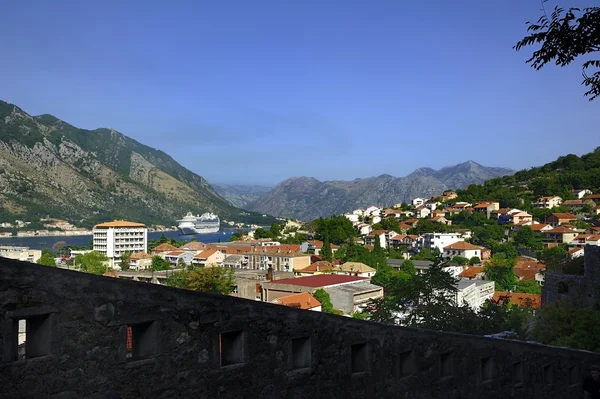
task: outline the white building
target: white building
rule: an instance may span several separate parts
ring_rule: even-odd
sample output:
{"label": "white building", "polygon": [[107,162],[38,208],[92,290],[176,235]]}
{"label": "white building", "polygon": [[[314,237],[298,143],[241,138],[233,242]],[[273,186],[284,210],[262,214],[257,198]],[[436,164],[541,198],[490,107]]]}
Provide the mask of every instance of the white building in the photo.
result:
{"label": "white building", "polygon": [[354,223],[359,221],[359,215],[357,214],[345,214],[344,216],[349,220]]}
{"label": "white building", "polygon": [[433,251],[435,247],[442,253],[445,247],[450,245],[456,242],[464,241],[460,233],[424,233],[420,238],[418,244],[419,248],[425,248]]}
{"label": "white building", "polygon": [[147,252],[147,228],[145,224],[120,220],[104,223],[94,226],[93,233],[93,250],[105,254],[111,260],[111,264],[120,263],[120,256],[126,253]]}
{"label": "white building", "polygon": [[0,246],[0,256],[6,258],[22,261],[28,262],[35,263],[41,258],[42,254],[42,250],[32,249],[28,247],[8,246]]}
{"label": "white building", "polygon": [[421,206],[425,204],[428,200],[427,198],[416,198],[412,200],[412,203],[413,207]]}
{"label": "white building", "polygon": [[459,241],[444,247],[443,257],[448,258],[461,257],[469,259],[476,257],[481,259],[481,250],[484,248],[463,241]]}
{"label": "white building", "polygon": [[459,279],[457,283],[456,302],[459,306],[466,304],[476,311],[478,311],[485,301],[492,298],[495,290],[495,285],[494,281],[479,280]]}

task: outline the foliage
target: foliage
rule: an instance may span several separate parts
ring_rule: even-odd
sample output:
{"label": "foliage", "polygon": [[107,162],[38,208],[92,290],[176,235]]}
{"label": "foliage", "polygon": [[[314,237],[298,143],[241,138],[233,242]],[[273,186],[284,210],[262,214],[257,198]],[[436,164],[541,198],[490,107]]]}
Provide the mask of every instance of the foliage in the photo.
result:
{"label": "foliage", "polygon": [[422,248],[417,254],[413,255],[412,259],[417,260],[421,260],[430,261],[434,262],[439,259],[440,253],[438,249],[436,248],[435,247],[433,251],[427,248]]}
{"label": "foliage", "polygon": [[562,266],[562,271],[564,274],[579,275],[584,275],[584,259],[583,255],[578,257],[565,261]]}
{"label": "foliage", "polygon": [[217,267],[205,267],[203,268],[196,268],[192,270],[175,272],[167,280],[167,285],[190,290],[216,293],[226,295],[230,294],[233,290],[235,286],[234,273],[233,269]]}
{"label": "foliage", "polygon": [[168,238],[163,232],[159,238],[160,239],[154,240],[148,240],[148,251],[151,251],[156,247],[161,244],[167,243],[179,248],[187,243],[187,241],[183,240],[179,240],[175,238]]}
{"label": "foliage", "polygon": [[522,248],[532,250],[534,251],[539,250],[543,247],[543,242],[541,237],[535,234],[531,227],[527,226],[522,226],[519,230],[515,235],[513,239],[515,244],[518,248]]}
{"label": "foliage", "polygon": [[128,270],[131,262],[131,257],[132,253],[131,251],[127,251],[120,256],[120,266],[122,269],[123,270]]}
{"label": "foliage", "polygon": [[232,242],[241,240],[246,234],[240,229],[237,230],[237,231],[230,236],[229,241]]}
{"label": "foliage", "polygon": [[480,264],[481,260],[479,257],[475,256],[469,259],[469,264],[472,265]]}
{"label": "foliage", "polygon": [[419,219],[419,220],[415,227],[407,230],[407,234],[412,235],[421,235],[425,233],[433,233],[431,232],[443,233],[450,232],[452,228],[442,223],[433,221],[430,219]]}
{"label": "foliage", "polygon": [[501,255],[494,255],[489,261],[484,262],[485,280],[494,281],[495,283],[496,291],[513,291],[517,282],[517,277],[514,271],[515,260],[513,259],[507,258]]}
{"label": "foliage", "polygon": [[581,349],[600,352],[600,313],[597,307],[579,308],[570,305],[560,300],[553,303],[545,305],[540,309],[538,319],[533,328],[532,335],[534,339],[544,344],[562,346],[566,346],[575,349]]}
{"label": "foliage", "polygon": [[541,294],[541,285],[535,280],[522,280],[524,281],[517,281],[514,291],[515,292],[533,294]]}
{"label": "foliage", "polygon": [[371,253],[373,260],[370,262],[374,262],[376,266],[383,265],[387,264],[385,251],[384,250],[381,245],[380,239],[379,235],[375,237],[374,247]]}
{"label": "foliage", "polygon": [[41,257],[37,260],[37,264],[46,266],[55,267],[56,265],[55,258],[52,254],[48,252],[44,252]]}
{"label": "foliage", "polygon": [[416,268],[414,264],[411,260],[405,260],[402,264],[400,268],[400,270],[406,273],[411,276],[416,275],[417,273]]}
{"label": "foliage", "polygon": [[369,316],[370,315],[366,312],[354,311],[351,315],[352,318],[362,320],[368,320]]}
{"label": "foliage", "polygon": [[371,283],[379,286],[383,287],[387,295],[399,284],[400,280],[405,281],[409,280],[411,274],[403,270],[397,270],[386,264],[379,267],[375,274],[371,279]]}
{"label": "foliage", "polygon": [[331,261],[333,256],[332,250],[331,247],[328,236],[325,236],[325,238],[323,242],[323,245],[319,253],[323,260],[327,261]]}
{"label": "foliage", "polygon": [[333,308],[329,293],[327,293],[324,289],[320,288],[315,291],[313,295],[321,304],[322,308],[322,312],[341,315],[342,312]]}
{"label": "foliage", "polygon": [[157,255],[156,255],[152,257],[151,267],[153,271],[158,271],[167,270],[171,267],[170,266],[169,262]]}
{"label": "foliage", "polygon": [[563,263],[565,261],[567,254],[567,248],[563,245],[560,245],[548,248],[541,251],[538,257],[541,261],[546,263],[546,269],[549,271],[560,271]]}
{"label": "foliage", "polygon": [[108,258],[103,254],[97,251],[93,251],[86,253],[77,255],[74,260],[75,265],[81,268],[81,270],[92,274],[96,274],[100,275],[107,272],[107,268]]}
{"label": "foliage", "polygon": [[451,259],[451,263],[454,264],[462,266],[467,264],[469,263],[469,259],[464,257],[458,256],[456,256]]}
{"label": "foliage", "polygon": [[[581,10],[577,8],[570,8],[566,10],[556,7],[549,18],[545,12],[536,23],[527,22],[528,27],[527,31],[532,33],[521,40],[514,47],[517,51],[526,46],[541,44],[540,48],[533,52],[532,56],[525,62],[530,63],[537,71],[550,62],[562,67],[570,64],[577,58],[600,51],[600,7],[592,7]],[[588,57],[582,65],[583,85],[587,86],[588,90],[585,94],[591,101],[600,96],[600,60],[591,60]],[[588,68],[598,68],[598,71],[588,75]]]}
{"label": "foliage", "polygon": [[325,237],[328,237],[331,243],[338,245],[348,241],[350,239],[357,236],[357,233],[353,226],[351,221],[344,216],[333,216],[329,218],[319,218],[312,222],[311,225],[315,232],[315,238],[324,242]]}

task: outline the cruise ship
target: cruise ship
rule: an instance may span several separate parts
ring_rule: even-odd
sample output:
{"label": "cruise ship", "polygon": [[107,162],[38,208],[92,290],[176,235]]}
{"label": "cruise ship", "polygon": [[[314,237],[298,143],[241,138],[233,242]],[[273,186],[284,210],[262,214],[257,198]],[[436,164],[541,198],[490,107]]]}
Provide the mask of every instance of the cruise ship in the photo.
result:
{"label": "cruise ship", "polygon": [[212,213],[205,213],[199,216],[195,216],[189,211],[182,219],[177,221],[179,223],[177,227],[183,235],[204,234],[215,233],[219,231],[220,227],[220,220],[218,216]]}

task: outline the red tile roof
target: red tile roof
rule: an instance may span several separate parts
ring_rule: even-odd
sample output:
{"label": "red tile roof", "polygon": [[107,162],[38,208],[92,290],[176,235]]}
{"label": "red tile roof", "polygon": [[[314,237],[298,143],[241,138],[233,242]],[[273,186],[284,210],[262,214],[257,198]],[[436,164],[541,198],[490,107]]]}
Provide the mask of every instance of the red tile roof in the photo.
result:
{"label": "red tile roof", "polygon": [[121,220],[113,220],[115,221],[102,223],[94,226],[94,228],[123,227],[147,227],[142,223],[132,222]]}
{"label": "red tile roof", "polygon": [[577,218],[576,216],[570,213],[554,213],[549,216],[553,216],[559,219],[576,220]]}
{"label": "red tile roof", "polygon": [[281,297],[276,299],[271,302],[276,303],[281,305],[307,310],[317,307],[321,306],[321,304],[314,296],[307,292],[302,293],[294,294]]}
{"label": "red tile roof", "polygon": [[445,249],[453,250],[481,250],[482,248],[483,247],[476,246],[467,242],[461,241],[454,243],[447,246],[442,249],[447,250]]}
{"label": "red tile roof", "polygon": [[496,291],[493,296],[493,300],[496,301],[503,297],[508,299],[512,303],[522,307],[529,307],[537,309],[541,307],[541,294],[531,294],[510,292],[506,292]]}
{"label": "red tile roof", "polygon": [[472,266],[467,269],[463,271],[459,274],[459,277],[470,278],[474,278],[479,274],[484,272],[484,267],[474,266]]}
{"label": "red tile roof", "polygon": [[152,250],[154,252],[165,252],[178,250],[178,248],[168,243],[164,243],[159,245]]}
{"label": "red tile roof", "polygon": [[353,282],[368,280],[368,279],[360,277],[346,275],[328,274],[321,274],[321,275],[302,277],[278,280],[275,281],[276,284],[284,284],[301,286],[306,287],[322,287]]}

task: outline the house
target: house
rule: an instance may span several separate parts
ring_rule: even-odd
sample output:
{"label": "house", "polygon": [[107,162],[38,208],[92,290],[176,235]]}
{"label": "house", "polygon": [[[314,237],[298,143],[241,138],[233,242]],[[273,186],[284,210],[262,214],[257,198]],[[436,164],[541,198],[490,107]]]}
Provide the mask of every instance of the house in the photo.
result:
{"label": "house", "polygon": [[188,252],[192,252],[196,253],[200,251],[207,249],[207,245],[201,242],[196,241],[192,241],[183,245],[179,248],[176,250],[182,250]]}
{"label": "house", "polygon": [[396,250],[403,246],[408,249],[412,249],[417,245],[419,237],[418,235],[396,235],[391,238],[389,245]]}
{"label": "house", "polygon": [[413,207],[423,206],[427,201],[427,198],[416,198],[412,200],[412,203]]}
{"label": "house", "polygon": [[299,309],[315,311],[322,311],[322,305],[313,295],[308,292],[303,292],[301,293],[284,296],[274,299],[271,303],[279,304],[285,306],[291,307]]}
{"label": "house", "polygon": [[592,192],[590,190],[586,189],[574,189],[569,191],[578,198],[576,199],[582,199],[588,195],[592,194]]}
{"label": "house", "polygon": [[474,257],[481,259],[481,251],[483,248],[469,243],[464,241],[459,241],[446,246],[443,249],[443,257],[446,258],[462,257],[465,258],[470,259]]}
{"label": "house", "polygon": [[539,309],[541,306],[541,294],[531,294],[523,293],[509,292],[495,291],[492,300],[497,303],[504,303],[507,301],[520,307],[523,307],[535,309]]}
{"label": "house", "polygon": [[431,212],[431,210],[422,205],[420,205],[414,209],[414,213],[415,217],[420,218],[426,218]]}
{"label": "house", "polygon": [[336,274],[347,274],[352,276],[365,277],[371,278],[377,271],[373,268],[360,262],[346,262],[337,267],[335,271]]}
{"label": "house", "polygon": [[306,276],[317,275],[322,274],[327,272],[331,272],[337,269],[331,262],[325,261],[317,261],[302,269],[294,270],[294,274],[297,276]]}
{"label": "house", "polygon": [[478,311],[485,302],[487,300],[492,299],[495,289],[495,285],[494,281],[490,281],[470,279],[458,279],[456,286],[457,288],[455,299],[457,305],[461,305],[465,304],[472,308],[473,310]]}
{"label": "house", "polygon": [[546,242],[551,243],[571,243],[575,238],[578,234],[577,232],[569,228],[563,226],[559,226],[551,230],[546,231],[544,234]]}
{"label": "house", "polygon": [[151,254],[154,255],[158,255],[173,251],[177,251],[179,249],[178,248],[168,243],[164,243],[159,245],[152,249]]}
{"label": "house", "polygon": [[355,226],[355,227],[359,235],[366,235],[370,233],[373,229],[371,225],[364,223],[360,223]]}
{"label": "house", "polygon": [[551,225],[552,227],[556,227],[564,223],[569,223],[578,220],[576,216],[570,213],[553,213],[545,219],[545,223]]}
{"label": "house", "polygon": [[441,203],[436,201],[429,201],[423,205],[431,211],[432,211],[436,210],[439,205],[441,205]]}
{"label": "house", "polygon": [[551,225],[547,224],[532,224],[528,226],[528,227],[532,229],[535,234],[540,234],[544,233],[549,230],[552,230],[553,228]]}
{"label": "house", "polygon": [[247,269],[248,267],[248,262],[247,258],[243,255],[227,255],[224,259],[222,263],[222,266],[236,269]]}
{"label": "house", "polygon": [[584,248],[573,248],[568,251],[567,254],[570,259],[574,259],[580,257],[584,255]]}
{"label": "house", "polygon": [[370,206],[365,210],[364,215],[365,217],[372,216],[379,216],[381,212],[381,208],[376,206]]}
{"label": "house", "polygon": [[533,223],[533,219],[532,215],[526,212],[522,211],[520,212],[515,212],[508,215],[511,220],[511,222],[515,225],[526,225],[531,224]]}
{"label": "house", "polygon": [[562,202],[562,198],[558,196],[543,196],[538,198],[538,200],[534,203],[533,204],[534,207],[538,209],[551,209],[560,206]]}
{"label": "house", "polygon": [[589,199],[584,199],[586,200],[567,200],[562,203],[562,207],[568,208],[569,210],[573,212],[577,212],[581,210],[584,206],[589,205],[592,209],[597,206],[596,205],[596,204],[593,200]]}
{"label": "house", "polygon": [[499,202],[487,201],[480,201],[480,202],[473,206],[473,212],[475,212],[484,213],[489,220],[490,217],[492,212],[498,210],[499,210]]}
{"label": "house", "polygon": [[344,214],[344,218],[345,217],[349,220],[354,223],[359,222],[359,215],[355,214]]}
{"label": "house", "polygon": [[248,269],[257,270],[268,270],[270,266],[274,271],[285,272],[302,269],[310,265],[310,261],[311,255],[298,252],[290,251],[258,252],[256,250],[243,253],[247,259]]}
{"label": "house", "polygon": [[[294,248],[292,250],[297,250],[304,253],[313,253],[318,256],[323,248],[324,242],[319,240],[310,240],[304,242],[300,245],[298,249]],[[329,244],[333,254],[340,248],[334,244]]]}
{"label": "house", "polygon": [[26,262],[35,263],[42,257],[42,251],[38,249],[30,249],[29,247],[15,246],[0,246],[0,257],[12,259]]}
{"label": "house", "polygon": [[369,220],[371,224],[376,224],[380,222],[381,222],[382,219],[381,216],[377,215],[373,215],[369,217]]}
{"label": "house", "polygon": [[392,238],[397,235],[396,232],[389,230],[374,230],[365,237],[365,245],[375,245],[376,239],[377,237],[379,240],[379,242],[382,248],[387,248]]}
{"label": "house", "polygon": [[424,233],[420,238],[418,242],[418,248],[425,248],[433,251],[436,248],[442,253],[445,247],[456,242],[461,241],[465,241],[459,233]]}
{"label": "house", "polygon": [[443,194],[441,194],[449,200],[457,198],[458,196],[456,192],[452,190],[448,190],[444,191]]}
{"label": "house", "polygon": [[447,219],[443,216],[436,216],[438,217],[433,217],[431,220],[435,222],[441,223],[447,225],[451,225],[452,223],[452,221]]}
{"label": "house", "polygon": [[491,259],[492,255],[491,249],[487,248],[482,248],[481,253],[481,258],[482,262],[484,260]]}
{"label": "house", "polygon": [[[433,263],[432,261],[411,260],[412,264],[413,263],[418,274],[422,274],[430,268]],[[385,261],[389,266],[395,269],[400,270],[403,264],[406,260],[402,259],[393,259],[389,258]]]}
{"label": "house", "polygon": [[152,268],[152,260],[153,256],[145,252],[141,251],[135,253],[130,256],[130,261],[129,268],[136,270],[144,270]]}
{"label": "house", "polygon": [[383,288],[370,283],[369,279],[355,276],[332,274],[323,274],[320,275],[277,280],[262,283],[261,287],[262,291],[262,300],[270,302],[278,298],[294,293],[308,292],[312,294],[318,289],[323,288],[330,296],[333,307],[343,311],[343,313],[348,315],[356,311],[363,310],[370,300],[383,297]]}
{"label": "house", "polygon": [[173,251],[161,254],[163,258],[172,265],[176,266],[182,263],[186,265],[190,265],[194,257],[194,253],[182,251],[176,250],[178,251]]}
{"label": "house", "polygon": [[430,216],[432,219],[438,217],[445,217],[446,214],[445,211],[444,211],[440,209],[435,209],[437,210],[432,211],[430,215]]}
{"label": "house", "polygon": [[597,206],[592,209],[592,214],[596,215],[600,215],[600,205]]}
{"label": "house", "polygon": [[213,249],[209,249],[200,252],[195,255],[192,260],[192,264],[203,267],[217,266],[221,266],[226,256],[223,252]]}
{"label": "house", "polygon": [[460,278],[473,280],[475,279],[482,280],[485,274],[484,269],[484,267],[480,266],[471,266],[461,272],[458,277]]}

